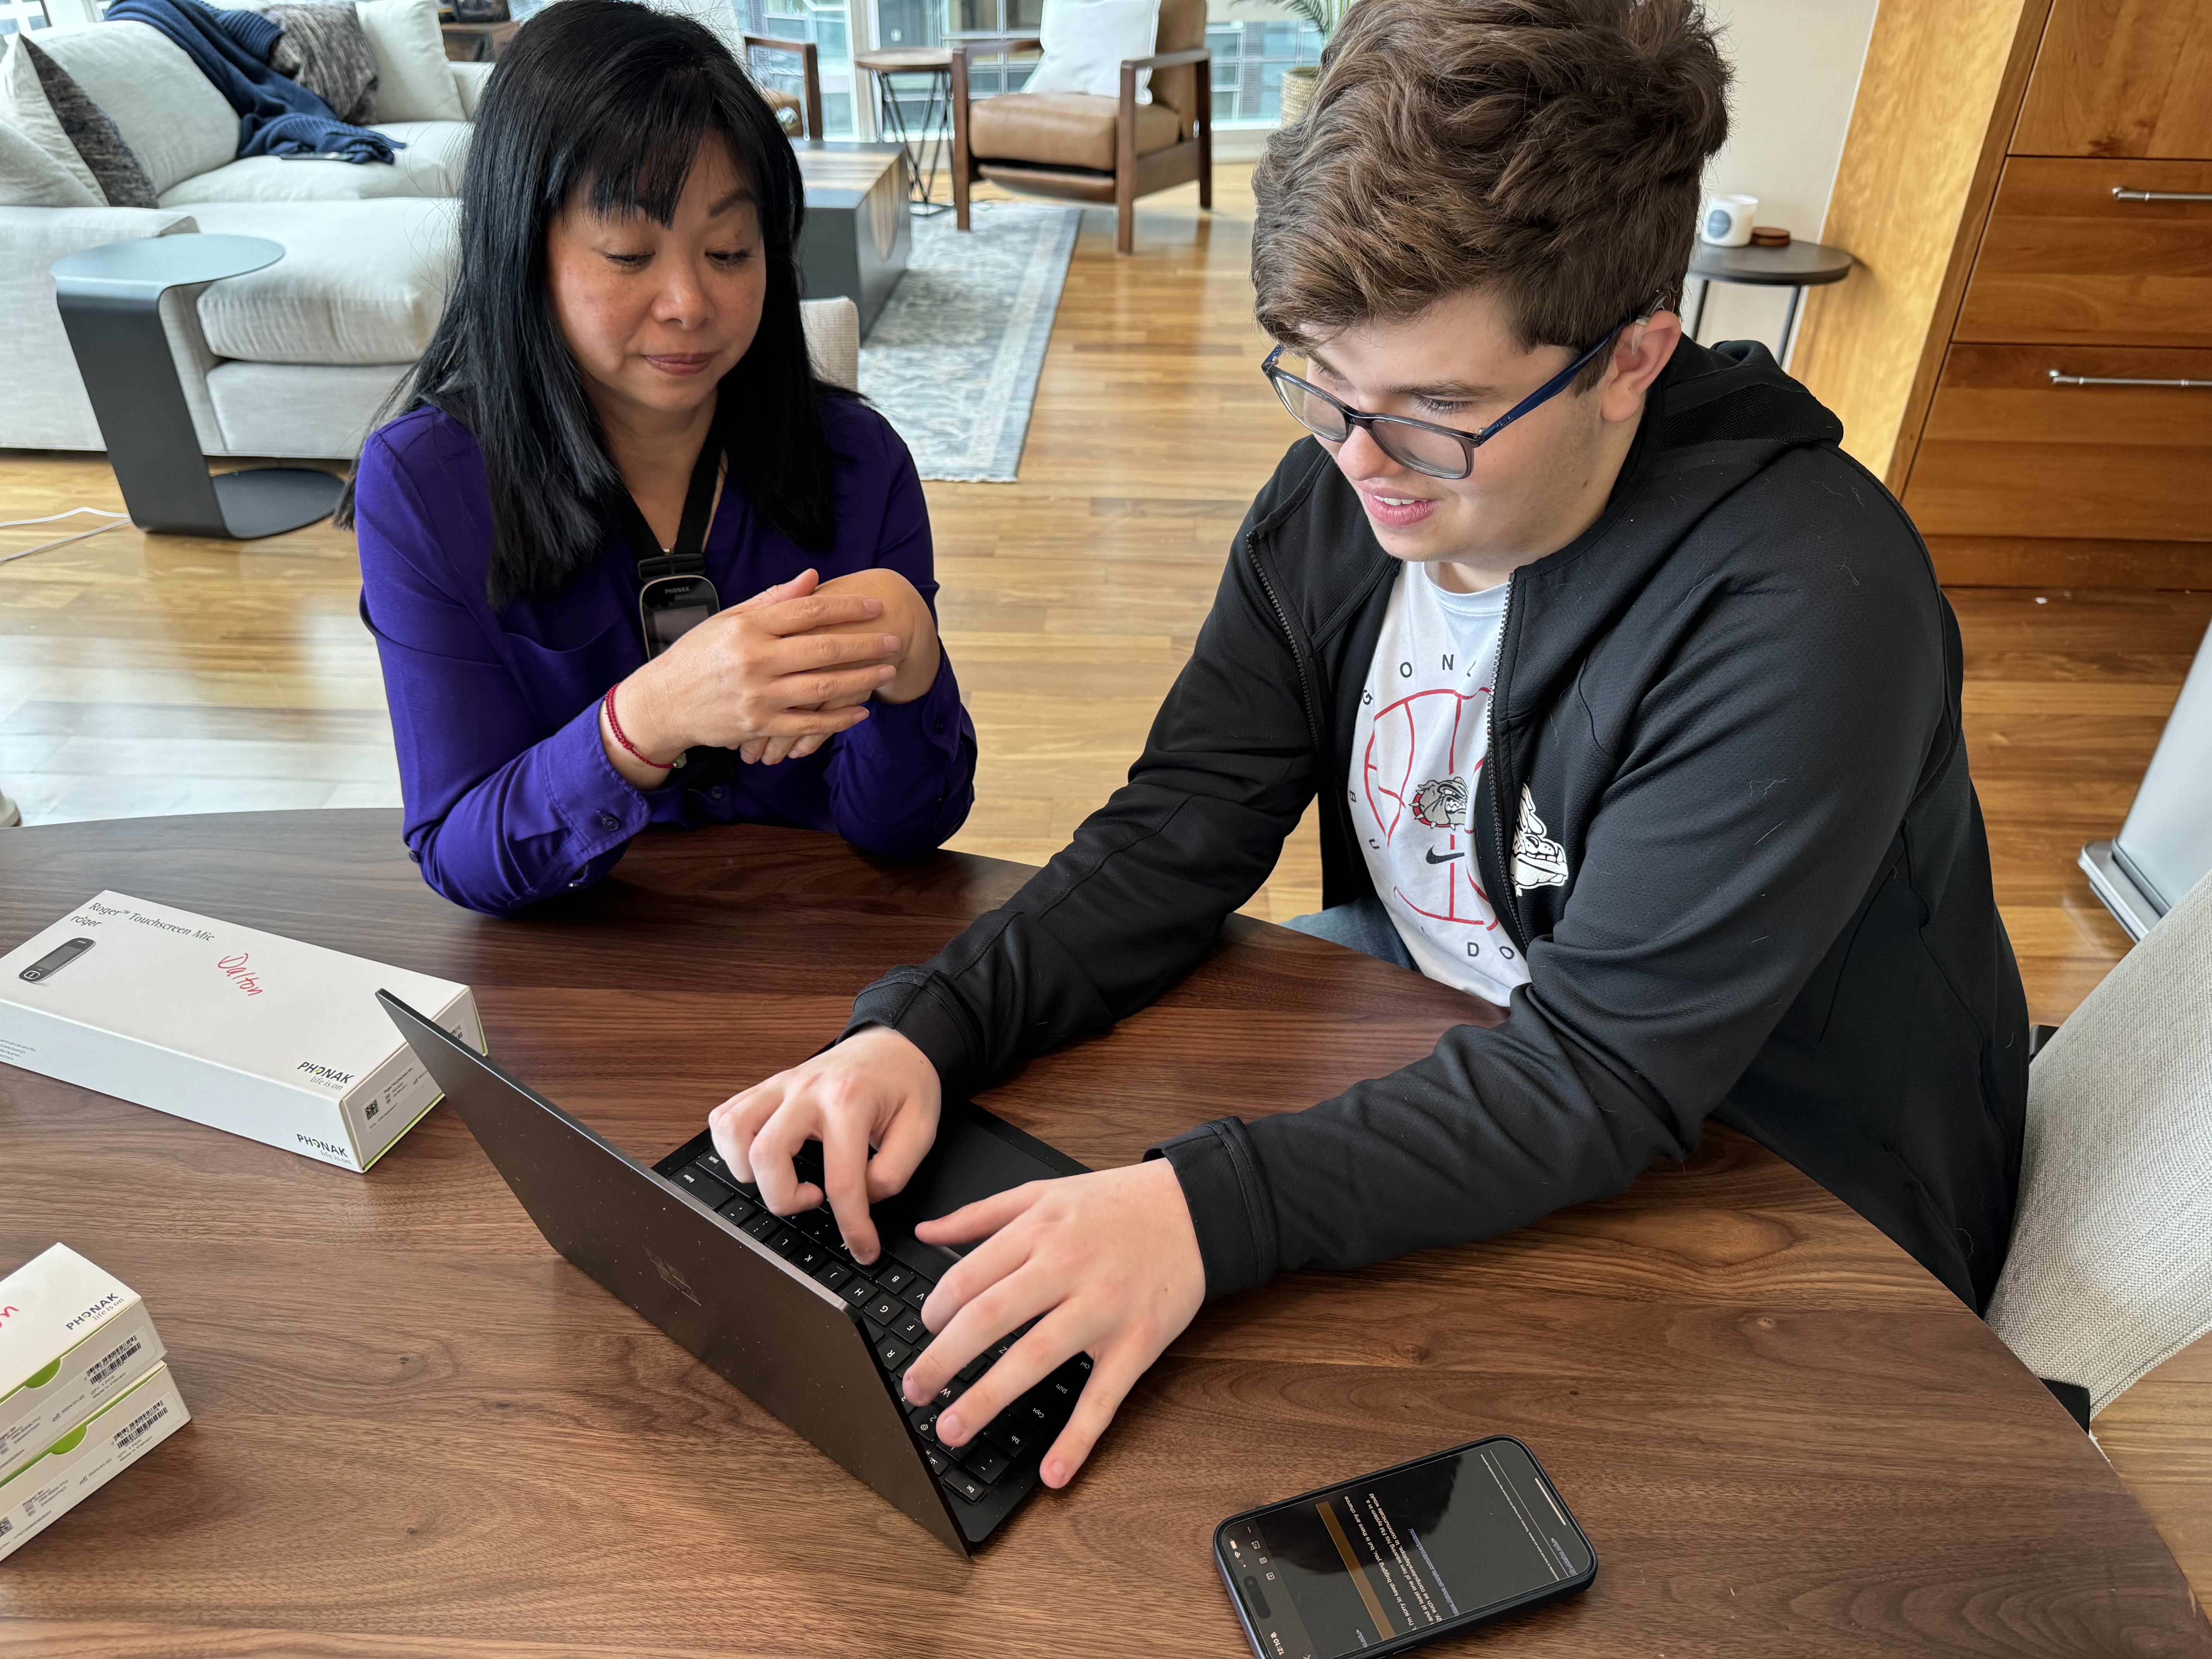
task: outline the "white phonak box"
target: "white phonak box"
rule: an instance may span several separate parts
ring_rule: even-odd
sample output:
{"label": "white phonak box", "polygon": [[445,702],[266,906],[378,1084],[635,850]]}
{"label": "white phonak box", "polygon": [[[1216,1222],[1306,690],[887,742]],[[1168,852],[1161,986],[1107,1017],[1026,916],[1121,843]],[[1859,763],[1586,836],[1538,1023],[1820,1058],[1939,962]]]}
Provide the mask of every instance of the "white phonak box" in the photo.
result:
{"label": "white phonak box", "polygon": [[481,1049],[482,1030],[470,988],[108,890],[0,959],[0,1060],[355,1170],[365,1170],[441,1097],[434,1080],[408,1048],[374,994],[384,988]]}
{"label": "white phonak box", "polygon": [[120,1280],[59,1243],[0,1281],[0,1480],[41,1452],[109,1400],[131,1387],[163,1358],[164,1349],[141,1298]]}
{"label": "white phonak box", "polygon": [[113,1398],[95,1415],[43,1449],[40,1456],[0,1480],[0,1560],[191,1419],[166,1364],[157,1366],[131,1389]]}

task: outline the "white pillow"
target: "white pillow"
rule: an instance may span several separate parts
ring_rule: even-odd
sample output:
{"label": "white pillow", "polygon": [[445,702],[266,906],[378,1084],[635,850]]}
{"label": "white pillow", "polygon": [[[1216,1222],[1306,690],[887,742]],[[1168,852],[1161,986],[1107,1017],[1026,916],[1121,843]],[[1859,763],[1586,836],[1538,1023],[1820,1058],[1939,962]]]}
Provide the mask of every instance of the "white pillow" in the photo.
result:
{"label": "white pillow", "polygon": [[355,8],[375,61],[379,80],[372,98],[372,113],[376,123],[465,119],[457,83],[445,51],[434,0],[359,0]]}
{"label": "white pillow", "polygon": [[19,32],[11,38],[4,58],[0,58],[0,121],[45,155],[89,193],[92,205],[106,206],[106,198],[52,111],[33,63],[23,46],[29,35]]}
{"label": "white pillow", "polygon": [[[1045,0],[1042,27],[1042,55],[1024,90],[1032,93],[1079,93],[1118,99],[1121,62],[1155,55],[1159,0]],[[1151,103],[1149,70],[1138,72],[1136,99],[1139,104]]]}
{"label": "white pillow", "polygon": [[105,196],[94,196],[54,158],[15,127],[0,122],[0,207],[105,207]]}

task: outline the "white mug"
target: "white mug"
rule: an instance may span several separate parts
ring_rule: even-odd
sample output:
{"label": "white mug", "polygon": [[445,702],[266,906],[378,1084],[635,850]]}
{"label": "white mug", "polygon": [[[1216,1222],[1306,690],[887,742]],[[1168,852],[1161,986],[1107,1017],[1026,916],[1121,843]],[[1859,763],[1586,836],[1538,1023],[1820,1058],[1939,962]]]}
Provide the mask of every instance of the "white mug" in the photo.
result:
{"label": "white mug", "polygon": [[1750,195],[1725,195],[1707,198],[1699,234],[1705,243],[1721,246],[1745,246],[1750,243],[1759,199]]}

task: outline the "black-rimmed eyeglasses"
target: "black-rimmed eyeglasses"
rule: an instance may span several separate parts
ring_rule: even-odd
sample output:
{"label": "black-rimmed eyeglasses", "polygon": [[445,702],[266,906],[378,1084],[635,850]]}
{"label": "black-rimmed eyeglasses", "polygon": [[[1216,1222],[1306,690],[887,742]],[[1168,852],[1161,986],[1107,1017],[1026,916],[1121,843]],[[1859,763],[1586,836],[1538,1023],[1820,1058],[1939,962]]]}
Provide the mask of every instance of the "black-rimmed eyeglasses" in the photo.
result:
{"label": "black-rimmed eyeglasses", "polygon": [[1407,417],[1358,411],[1278,365],[1285,348],[1277,344],[1261,368],[1287,411],[1316,436],[1333,444],[1346,440],[1354,428],[1364,428],[1387,456],[1417,472],[1443,480],[1462,480],[1472,473],[1475,450],[1563,391],[1635,318],[1624,319],[1572,362],[1479,432],[1471,432]]}

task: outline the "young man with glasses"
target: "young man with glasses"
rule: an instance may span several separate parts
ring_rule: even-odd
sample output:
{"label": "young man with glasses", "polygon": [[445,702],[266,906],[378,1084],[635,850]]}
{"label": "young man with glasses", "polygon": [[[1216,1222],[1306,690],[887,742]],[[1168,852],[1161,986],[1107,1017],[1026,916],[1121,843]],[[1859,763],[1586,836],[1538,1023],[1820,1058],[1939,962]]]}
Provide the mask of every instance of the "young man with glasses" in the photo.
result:
{"label": "young man with glasses", "polygon": [[862,994],[841,1043],[715,1109],[717,1144],[785,1212],[822,1199],[795,1180],[790,1155],[810,1137],[826,1146],[828,1197],[856,1254],[876,1248],[866,1203],[899,1188],[932,1140],[940,1101],[1140,1008],[1198,961],[1318,794],[1327,909],[1300,924],[1509,1008],[1503,1024],[1452,1030],[1428,1059],[1297,1114],[1196,1127],[1138,1165],[1017,1189],[932,1224],[925,1237],[985,1243],[945,1277],[922,1312],[935,1336],[904,1384],[924,1400],[1012,1329],[1036,1323],[941,1415],[938,1433],[956,1446],[1077,1351],[1093,1356],[1092,1378],[1043,1471],[1065,1484],[1132,1385],[1203,1302],[1296,1267],[1343,1267],[1493,1234],[1626,1186],[1655,1158],[1686,1156],[1709,1116],[1744,1130],[1853,1204],[1974,1308],[1986,1303],[2009,1234],[2025,1099],[2025,1000],[1999,916],[1960,725],[1960,637],[1915,532],[1880,483],[1839,451],[1839,423],[1754,343],[1700,349],[1677,320],[1704,164],[1724,137],[1726,72],[1697,0],[1360,0],[1333,44],[1310,115],[1273,138],[1257,174],[1253,269],[1273,388],[1308,430],[1252,507],[1198,642],[1126,785],[1024,890],[921,967],[898,969]]}

